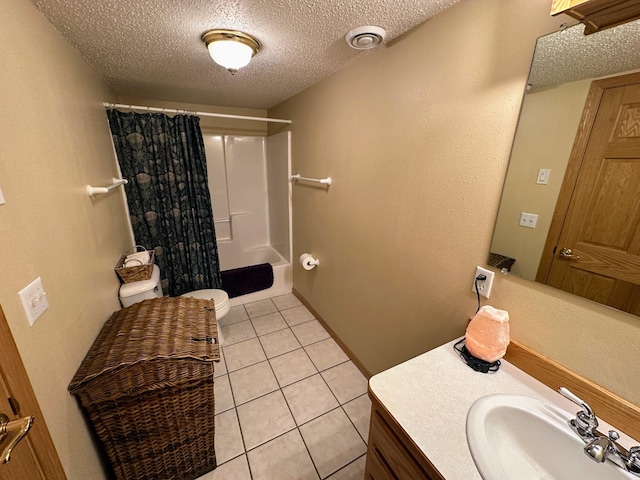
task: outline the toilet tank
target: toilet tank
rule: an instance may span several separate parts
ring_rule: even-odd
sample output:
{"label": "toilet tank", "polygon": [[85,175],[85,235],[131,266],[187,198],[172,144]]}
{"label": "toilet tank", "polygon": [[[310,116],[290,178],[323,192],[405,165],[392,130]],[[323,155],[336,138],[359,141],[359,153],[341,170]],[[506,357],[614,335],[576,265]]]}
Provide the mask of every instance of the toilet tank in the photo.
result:
{"label": "toilet tank", "polygon": [[122,284],[119,290],[119,295],[120,301],[123,307],[127,307],[146,299],[157,298],[164,296],[160,282],[160,270],[158,266],[154,264],[151,279],[140,281]]}

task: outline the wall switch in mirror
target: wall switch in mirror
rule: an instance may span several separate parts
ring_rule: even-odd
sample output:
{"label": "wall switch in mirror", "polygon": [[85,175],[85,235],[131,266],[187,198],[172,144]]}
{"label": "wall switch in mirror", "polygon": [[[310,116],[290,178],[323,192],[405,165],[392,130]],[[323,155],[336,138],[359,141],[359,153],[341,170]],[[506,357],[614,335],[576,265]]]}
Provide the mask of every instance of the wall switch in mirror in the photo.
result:
{"label": "wall switch in mirror", "polygon": [[530,213],[522,212],[520,218],[519,225],[524,227],[531,228],[535,228],[537,223],[538,216],[539,215]]}
{"label": "wall switch in mirror", "polygon": [[536,183],[544,185],[548,184],[549,177],[550,173],[550,169],[540,169],[538,173],[538,177],[537,178]]}

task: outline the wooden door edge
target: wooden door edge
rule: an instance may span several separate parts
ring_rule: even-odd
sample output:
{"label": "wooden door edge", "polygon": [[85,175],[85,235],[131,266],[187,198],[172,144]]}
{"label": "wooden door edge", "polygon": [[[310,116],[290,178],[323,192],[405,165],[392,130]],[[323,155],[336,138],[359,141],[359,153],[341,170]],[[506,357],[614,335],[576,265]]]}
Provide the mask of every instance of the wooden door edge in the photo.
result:
{"label": "wooden door edge", "polygon": [[[45,420],[30,382],[9,327],[1,305],[0,306],[0,349],[3,353],[2,364],[2,370],[7,382],[7,386],[11,391],[11,395],[19,401],[21,415],[35,415],[36,420],[28,435],[35,443],[33,450],[36,457],[47,476],[47,480],[66,480],[66,476]],[[7,352],[16,353],[8,356]]]}
{"label": "wooden door edge", "polygon": [[536,275],[536,282],[546,283],[555,254],[554,250],[557,246],[580,170],[586,151],[587,146],[605,89],[595,80],[591,85],[586,99],[578,129],[570,155],[558,198],[554,211]]}

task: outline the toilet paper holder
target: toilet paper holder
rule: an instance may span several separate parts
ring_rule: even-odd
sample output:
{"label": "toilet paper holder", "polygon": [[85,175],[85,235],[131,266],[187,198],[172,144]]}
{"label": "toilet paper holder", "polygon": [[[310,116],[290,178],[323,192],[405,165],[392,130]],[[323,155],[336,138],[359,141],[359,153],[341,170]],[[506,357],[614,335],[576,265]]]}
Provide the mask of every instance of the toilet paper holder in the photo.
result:
{"label": "toilet paper holder", "polygon": [[307,270],[311,270],[314,268],[319,265],[319,260],[313,257],[311,254],[307,253],[303,253],[300,257],[299,259],[300,263],[306,271]]}

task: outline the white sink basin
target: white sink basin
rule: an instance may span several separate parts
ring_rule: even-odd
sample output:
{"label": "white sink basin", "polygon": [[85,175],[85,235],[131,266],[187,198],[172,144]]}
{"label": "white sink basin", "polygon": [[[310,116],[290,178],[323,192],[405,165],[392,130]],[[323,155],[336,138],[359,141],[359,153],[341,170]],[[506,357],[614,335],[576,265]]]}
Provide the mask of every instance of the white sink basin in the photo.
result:
{"label": "white sink basin", "polygon": [[466,432],[470,453],[483,480],[504,480],[508,479],[529,480],[565,480],[569,479],[594,480],[638,479],[609,461],[598,463],[589,458],[583,451],[585,444],[566,424],[574,415],[550,404],[533,398],[507,394],[487,396],[479,399],[472,406],[467,414]]}

